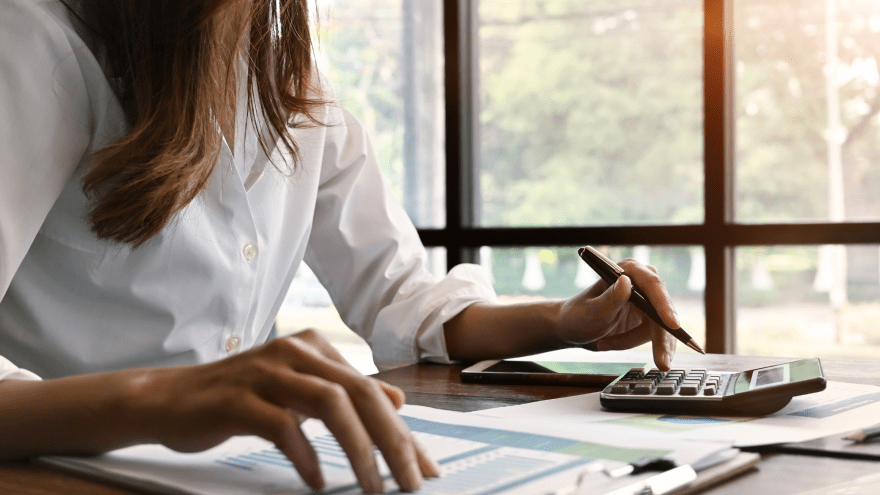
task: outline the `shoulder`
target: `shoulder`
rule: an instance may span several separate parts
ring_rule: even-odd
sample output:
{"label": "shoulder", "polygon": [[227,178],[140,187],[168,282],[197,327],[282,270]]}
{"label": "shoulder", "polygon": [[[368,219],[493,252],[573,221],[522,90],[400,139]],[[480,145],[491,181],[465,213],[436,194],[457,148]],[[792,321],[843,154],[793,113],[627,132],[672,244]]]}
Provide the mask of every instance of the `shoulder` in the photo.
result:
{"label": "shoulder", "polygon": [[39,109],[57,108],[81,122],[88,119],[89,98],[81,64],[84,46],[68,22],[66,8],[61,2],[40,0],[0,0],[0,95],[0,105],[8,115],[33,112]]}
{"label": "shoulder", "polygon": [[19,0],[0,0],[0,10],[3,14],[0,18],[0,51],[5,54],[18,53],[24,56],[41,51],[48,55],[55,55],[54,59],[70,54],[72,50],[71,43],[64,31],[64,19],[58,16],[64,12],[65,6],[59,1]]}
{"label": "shoulder", "polygon": [[82,42],[74,33],[68,22],[64,5],[57,1],[15,0],[0,0],[0,68],[0,81],[4,82],[8,89],[13,89],[18,85],[22,85],[24,89],[34,89],[34,85],[40,86],[52,81],[54,90],[78,92],[78,88],[65,84],[69,79],[73,86],[82,86],[82,77],[79,59],[76,52],[83,48]]}

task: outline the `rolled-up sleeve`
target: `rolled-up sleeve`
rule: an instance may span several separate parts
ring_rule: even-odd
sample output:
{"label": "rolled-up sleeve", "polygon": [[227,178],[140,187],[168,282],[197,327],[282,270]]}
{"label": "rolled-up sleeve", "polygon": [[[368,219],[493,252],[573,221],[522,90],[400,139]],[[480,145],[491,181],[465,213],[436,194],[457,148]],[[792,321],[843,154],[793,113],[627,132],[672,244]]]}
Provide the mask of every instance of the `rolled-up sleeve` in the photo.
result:
{"label": "rolled-up sleeve", "polygon": [[[0,301],[4,298],[12,280],[50,210],[89,146],[89,102],[84,80],[70,42],[54,18],[37,3],[12,0],[0,0],[0,122],[0,248]],[[6,359],[0,357],[0,379],[35,378],[33,374],[16,368]],[[0,341],[0,356],[3,351]]]}
{"label": "rolled-up sleeve", "polygon": [[494,301],[495,295],[488,276],[480,266],[460,264],[439,280],[426,269],[427,254],[412,223],[382,177],[372,146],[361,124],[343,109],[331,106],[328,110],[325,146],[313,227],[305,259],[330,294],[344,322],[370,344],[378,369],[389,369],[424,360],[449,362],[442,325],[472,303],[480,301]]}

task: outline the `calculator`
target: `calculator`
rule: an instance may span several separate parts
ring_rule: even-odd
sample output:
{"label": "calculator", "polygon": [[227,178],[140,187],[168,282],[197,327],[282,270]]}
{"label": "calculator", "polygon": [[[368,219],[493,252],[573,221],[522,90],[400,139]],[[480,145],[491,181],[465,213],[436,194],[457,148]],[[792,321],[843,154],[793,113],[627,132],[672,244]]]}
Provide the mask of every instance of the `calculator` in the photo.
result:
{"label": "calculator", "polygon": [[601,406],[611,410],[665,414],[757,416],[770,414],[784,408],[793,397],[825,390],[826,382],[819,358],[813,358],[739,372],[711,371],[703,368],[673,369],[667,372],[646,368],[633,368],[610,383],[600,394]]}

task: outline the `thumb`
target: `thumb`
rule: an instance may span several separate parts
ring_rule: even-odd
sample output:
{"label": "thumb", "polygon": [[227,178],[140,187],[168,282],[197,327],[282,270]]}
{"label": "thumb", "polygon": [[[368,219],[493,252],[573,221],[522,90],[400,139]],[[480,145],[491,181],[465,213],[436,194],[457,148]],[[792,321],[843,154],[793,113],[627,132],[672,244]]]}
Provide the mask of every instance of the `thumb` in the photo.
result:
{"label": "thumb", "polygon": [[628,276],[622,274],[617,281],[598,297],[594,300],[597,314],[611,316],[617,314],[628,301],[632,292],[632,282]]}

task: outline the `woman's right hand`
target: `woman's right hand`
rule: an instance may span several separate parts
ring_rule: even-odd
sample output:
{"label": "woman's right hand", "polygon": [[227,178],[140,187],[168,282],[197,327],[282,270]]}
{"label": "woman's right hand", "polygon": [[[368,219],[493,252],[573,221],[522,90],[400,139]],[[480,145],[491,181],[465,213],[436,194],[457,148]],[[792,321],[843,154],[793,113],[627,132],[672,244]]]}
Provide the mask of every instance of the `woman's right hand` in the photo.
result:
{"label": "woman's right hand", "polygon": [[234,435],[256,434],[272,442],[287,456],[310,487],[321,490],[324,486],[317,455],[300,428],[302,417],[321,418],[346,453],[361,487],[367,492],[381,492],[384,485],[374,457],[374,445],[379,449],[401,489],[409,491],[420,487],[424,477],[440,476],[439,467],[421,447],[394,409],[403,404],[403,393],[398,389],[361,374],[352,368],[326,340],[315,331],[304,331],[214,363],[196,366],[150,369],[134,375],[125,389],[124,406],[148,441],[156,441],[182,453],[206,450]]}

